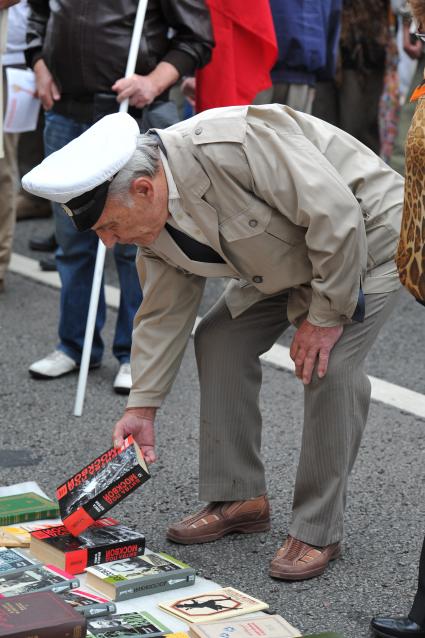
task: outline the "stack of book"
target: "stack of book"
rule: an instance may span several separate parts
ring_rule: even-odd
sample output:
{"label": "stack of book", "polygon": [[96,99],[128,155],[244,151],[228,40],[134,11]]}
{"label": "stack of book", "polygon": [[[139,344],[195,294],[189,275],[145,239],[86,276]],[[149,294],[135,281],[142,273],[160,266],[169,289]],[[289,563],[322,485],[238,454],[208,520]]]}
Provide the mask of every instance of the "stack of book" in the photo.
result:
{"label": "stack of book", "polygon": [[[194,568],[167,554],[146,551],[144,535],[103,514],[150,478],[149,470],[136,443],[130,436],[119,450],[112,447],[60,486],[56,491],[58,505],[34,493],[0,497],[0,638],[25,638],[36,635],[40,638],[138,638],[224,638],[248,638],[254,636],[266,638],[294,638],[301,633],[279,615],[264,614],[246,619],[247,614],[267,610],[269,604],[231,587],[216,589],[159,602],[157,607],[187,623],[186,631],[174,633],[150,612],[134,608],[121,614],[115,603],[191,586],[197,581]],[[316,638],[343,638],[337,634],[321,634]],[[84,589],[77,576],[86,573]],[[44,519],[57,517],[59,512],[62,520],[49,522]]]}

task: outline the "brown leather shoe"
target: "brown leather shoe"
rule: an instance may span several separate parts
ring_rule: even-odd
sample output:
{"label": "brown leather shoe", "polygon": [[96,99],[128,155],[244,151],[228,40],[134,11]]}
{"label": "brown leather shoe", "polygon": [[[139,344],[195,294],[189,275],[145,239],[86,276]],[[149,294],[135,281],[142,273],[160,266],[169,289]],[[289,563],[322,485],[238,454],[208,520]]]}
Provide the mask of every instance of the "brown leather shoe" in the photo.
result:
{"label": "brown leather shoe", "polygon": [[341,546],[339,542],[323,547],[315,547],[303,542],[289,535],[283,546],[278,550],[270,565],[269,574],[272,577],[285,580],[303,580],[315,577],[321,575],[327,567],[329,562],[339,557],[341,553]]}
{"label": "brown leather shoe", "polygon": [[213,502],[198,512],[185,518],[169,527],[167,534],[167,538],[177,543],[186,544],[204,543],[217,540],[230,533],[250,533],[266,531],[270,530],[270,510],[268,497],[264,495],[250,500],[230,502]]}

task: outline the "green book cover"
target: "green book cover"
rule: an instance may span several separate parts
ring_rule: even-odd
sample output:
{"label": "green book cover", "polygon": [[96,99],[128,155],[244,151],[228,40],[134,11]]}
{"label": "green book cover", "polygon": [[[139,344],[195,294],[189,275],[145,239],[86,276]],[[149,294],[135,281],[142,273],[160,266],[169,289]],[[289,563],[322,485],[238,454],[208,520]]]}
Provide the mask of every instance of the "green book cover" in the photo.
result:
{"label": "green book cover", "polygon": [[57,504],[33,492],[18,494],[8,496],[0,497],[0,525],[9,525],[15,523],[59,517],[59,509]]}

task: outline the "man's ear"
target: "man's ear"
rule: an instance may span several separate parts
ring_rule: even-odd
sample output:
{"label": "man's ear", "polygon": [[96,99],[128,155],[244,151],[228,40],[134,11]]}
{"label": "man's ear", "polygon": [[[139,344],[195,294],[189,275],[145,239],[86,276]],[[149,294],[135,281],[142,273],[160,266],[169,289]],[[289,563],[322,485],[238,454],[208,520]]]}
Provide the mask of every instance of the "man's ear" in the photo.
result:
{"label": "man's ear", "polygon": [[153,198],[154,190],[152,180],[149,176],[141,176],[133,180],[130,187],[130,194],[145,197],[149,199]]}

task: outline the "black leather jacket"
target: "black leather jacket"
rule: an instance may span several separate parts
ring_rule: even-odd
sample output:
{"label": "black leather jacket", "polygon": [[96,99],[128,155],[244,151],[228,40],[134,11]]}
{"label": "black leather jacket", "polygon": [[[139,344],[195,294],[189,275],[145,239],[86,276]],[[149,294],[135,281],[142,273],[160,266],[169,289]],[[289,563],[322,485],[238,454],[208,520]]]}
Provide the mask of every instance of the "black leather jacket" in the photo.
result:
{"label": "black leather jacket", "polygon": [[[29,0],[29,17],[27,31],[27,63],[31,68],[39,58],[43,58],[59,87],[63,100],[70,96],[74,99],[90,99],[94,94],[111,92],[111,86],[115,81],[124,76],[138,0]],[[166,61],[176,67],[180,75],[189,75],[209,61],[214,44],[208,10],[203,0],[149,0],[146,14],[136,70],[138,74],[145,75],[152,71],[160,61]]]}

